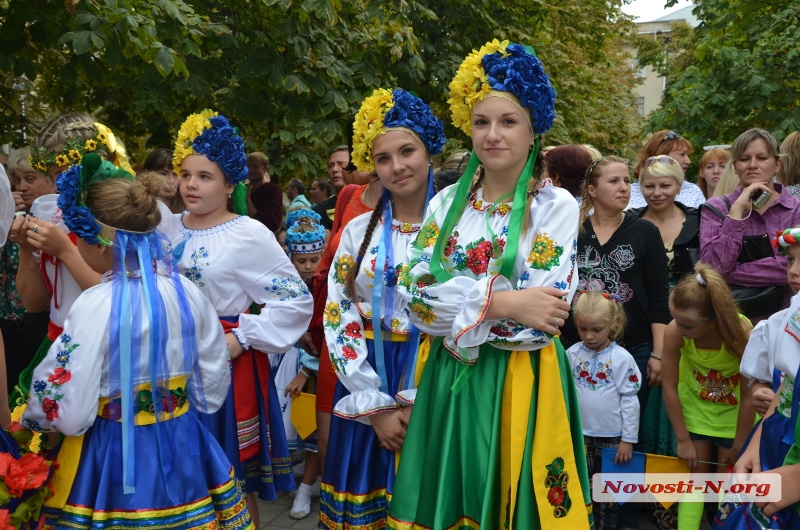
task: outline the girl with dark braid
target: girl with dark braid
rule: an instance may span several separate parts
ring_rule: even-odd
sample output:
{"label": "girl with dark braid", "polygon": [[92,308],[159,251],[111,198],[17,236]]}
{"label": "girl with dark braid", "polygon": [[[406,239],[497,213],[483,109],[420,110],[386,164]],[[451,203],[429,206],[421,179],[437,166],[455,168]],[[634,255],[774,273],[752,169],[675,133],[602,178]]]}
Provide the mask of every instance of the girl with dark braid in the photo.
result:
{"label": "girl with dark braid", "polygon": [[364,101],[355,119],[352,160],[360,171],[376,171],[384,187],[382,198],[372,213],[365,213],[346,224],[330,273],[324,327],[332,363],[338,377],[329,440],[321,491],[320,528],[385,528],[394,481],[396,451],[401,449],[412,407],[420,368],[416,362],[420,333],[409,321],[404,299],[396,291],[399,277],[407,273],[406,250],[420,232],[427,199],[432,196],[433,182],[430,156],[440,153],[445,140],[442,122],[433,115],[429,106],[412,94],[403,90],[378,89]]}

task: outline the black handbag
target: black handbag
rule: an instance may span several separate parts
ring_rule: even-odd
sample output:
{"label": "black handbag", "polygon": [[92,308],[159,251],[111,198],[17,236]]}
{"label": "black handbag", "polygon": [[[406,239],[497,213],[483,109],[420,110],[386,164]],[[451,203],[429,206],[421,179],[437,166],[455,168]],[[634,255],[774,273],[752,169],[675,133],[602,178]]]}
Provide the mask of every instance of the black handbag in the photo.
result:
{"label": "black handbag", "polygon": [[[770,315],[783,308],[787,286],[765,286],[751,287],[729,284],[730,290],[742,313],[749,318]],[[744,236],[737,262],[741,264],[747,263],[770,257],[776,257],[768,235],[764,235]],[[708,209],[723,220],[726,216],[720,210],[706,202],[702,207]],[[729,210],[731,205],[727,198],[722,196]]]}

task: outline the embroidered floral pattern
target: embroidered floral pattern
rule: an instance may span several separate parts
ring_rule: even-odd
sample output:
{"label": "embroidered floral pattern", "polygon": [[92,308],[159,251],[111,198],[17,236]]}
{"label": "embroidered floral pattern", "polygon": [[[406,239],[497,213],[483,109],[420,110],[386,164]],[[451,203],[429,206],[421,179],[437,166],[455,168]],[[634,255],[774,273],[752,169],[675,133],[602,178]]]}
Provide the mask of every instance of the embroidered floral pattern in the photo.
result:
{"label": "embroidered floral pattern", "polygon": [[[33,395],[40,401],[44,413],[48,422],[51,422],[58,417],[59,403],[64,397],[60,390],[63,385],[70,381],[71,377],[71,373],[68,369],[70,362],[72,353],[80,344],[70,344],[71,340],[71,336],[67,334],[61,334],[61,349],[56,357],[57,366],[46,381],[38,380],[33,382]],[[34,430],[32,426],[28,426]]]}
{"label": "embroidered floral pattern", "polygon": [[[158,411],[172,412],[184,406],[188,400],[188,396],[185,388],[180,388],[169,390],[161,387],[156,390],[156,397],[161,401]],[[155,414],[156,410],[152,391],[148,389],[138,391],[134,401],[134,414],[141,412],[146,412],[150,414]],[[107,420],[116,421],[120,419],[122,410],[120,398],[116,398],[109,401],[103,408],[100,415]]]}
{"label": "embroidered floral pattern", "polygon": [[335,261],[333,268],[333,278],[337,283],[344,284],[346,278],[349,272],[355,264],[353,257],[347,254],[343,254],[340,258]]}
{"label": "embroidered floral pattern", "polygon": [[192,253],[191,258],[192,265],[185,270],[184,275],[199,287],[203,287],[206,285],[201,280],[202,276],[201,272],[207,267],[208,267],[210,262],[206,261],[209,257],[209,253],[206,247],[200,247]]}
{"label": "embroidered floral pattern", "polygon": [[422,251],[425,248],[434,246],[439,234],[439,228],[434,220],[430,220],[420,231],[417,237],[412,243],[412,247]]}
{"label": "embroidered floral pattern", "polygon": [[553,508],[553,514],[555,518],[562,518],[566,516],[571,508],[572,504],[567,488],[569,480],[569,476],[564,470],[565,464],[563,458],[557,457],[551,464],[546,466],[548,473],[545,481],[545,485],[548,489],[547,499]]}
{"label": "embroidered floral pattern", "polygon": [[298,298],[310,296],[310,293],[305,283],[298,277],[293,276],[289,277],[272,278],[272,285],[264,287],[264,290],[268,292],[275,298],[282,301],[292,300]]}
{"label": "embroidered floral pattern", "polygon": [[563,247],[557,245],[554,239],[548,237],[546,233],[537,232],[532,243],[532,247],[527,259],[527,263],[534,269],[539,269],[548,271],[560,264],[560,257],[563,252]]}
{"label": "embroidered floral pattern", "polygon": [[693,368],[692,373],[697,383],[695,390],[701,400],[708,401],[719,404],[737,405],[738,401],[735,394],[735,390],[739,384],[740,375],[736,374],[729,376],[723,376],[722,372],[715,370],[711,370],[705,374]]}
{"label": "embroidered floral pattern", "polygon": [[360,324],[356,322],[349,322],[336,339],[336,347],[331,350],[331,357],[332,363],[335,369],[343,374],[346,374],[346,367],[349,361],[357,359],[357,353],[356,349],[360,341],[364,338]]}
{"label": "embroidered floral pattern", "polygon": [[333,301],[330,301],[326,303],[324,314],[324,326],[337,330],[341,322],[341,311],[339,306],[340,305]]}
{"label": "embroidered floral pattern", "polygon": [[[618,246],[610,255],[601,255],[597,250],[590,246],[586,247],[582,255],[578,257],[579,277],[578,292],[585,290],[590,291],[598,291],[618,294],[622,303],[630,301],[633,297],[633,292],[630,286],[621,280],[620,269],[616,263],[621,261],[623,265],[627,264],[625,258],[631,245]],[[617,262],[611,258],[611,254],[615,255]],[[573,304],[578,299],[574,297]],[[627,251],[624,247],[628,247]]]}
{"label": "embroidered floral pattern", "polygon": [[630,268],[634,265],[635,257],[630,243],[625,245],[619,245],[609,254],[609,258],[614,265],[620,270],[626,270]]}
{"label": "embroidered floral pattern", "polygon": [[433,307],[422,298],[414,295],[408,308],[426,325],[430,325],[437,320],[437,318],[433,311]]}
{"label": "embroidered floral pattern", "polygon": [[782,389],[779,393],[779,402],[777,406],[777,411],[785,417],[791,419],[793,392],[795,382],[793,378],[787,374],[784,378]]}
{"label": "embroidered floral pattern", "polygon": [[468,269],[476,275],[481,275],[487,272],[490,261],[494,255],[492,243],[482,238],[477,242],[469,243],[466,248],[467,259],[465,264]]}
{"label": "embroidered floral pattern", "polygon": [[602,389],[613,385],[613,374],[611,366],[611,360],[603,361],[596,359],[585,359],[579,357],[576,364],[573,369],[573,373],[577,385],[583,388],[594,390]]}
{"label": "embroidered floral pattern", "polygon": [[[473,193],[470,199],[471,207],[475,210],[481,212],[488,210],[492,205],[492,203],[477,198],[477,194]],[[501,203],[493,208],[489,215],[494,215],[499,214],[501,217],[506,215],[512,210],[511,204],[505,203]]]}

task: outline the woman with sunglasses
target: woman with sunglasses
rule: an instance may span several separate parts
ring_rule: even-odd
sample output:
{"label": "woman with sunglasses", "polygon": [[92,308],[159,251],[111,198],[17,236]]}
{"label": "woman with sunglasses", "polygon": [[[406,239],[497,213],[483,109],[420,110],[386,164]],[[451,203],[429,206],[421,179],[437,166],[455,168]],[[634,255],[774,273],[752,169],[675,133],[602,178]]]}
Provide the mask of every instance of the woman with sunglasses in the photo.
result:
{"label": "woman with sunglasses", "polygon": [[[589,166],[583,188],[580,215],[577,262],[579,274],[578,293],[585,290],[607,292],[619,296],[628,321],[623,339],[617,342],[631,353],[641,374],[646,374],[647,384],[642,384],[637,395],[641,412],[646,410],[651,387],[659,385],[664,331],[671,319],[668,306],[669,291],[667,261],[661,234],[652,223],[631,212],[626,212],[631,188],[628,163],[618,156],[605,156]],[[637,528],[640,505],[627,502],[620,510],[618,528]],[[639,423],[638,442],[643,441],[642,416]],[[573,308],[578,300],[577,295],[573,302]]]}
{"label": "woman with sunglasses", "polygon": [[[637,163],[634,169],[634,178],[639,180],[643,162],[652,156],[667,155],[676,160],[685,174],[691,162],[689,155],[694,151],[692,145],[677,132],[669,130],[661,130],[653,134],[647,141],[642,149]],[[698,208],[707,200],[699,186],[684,180],[675,200],[688,207]],[[635,182],[631,184],[630,208],[641,208],[647,206],[641,190],[640,182]]]}
{"label": "woman with sunglasses", "polygon": [[701,212],[700,248],[702,261],[711,265],[726,278],[742,311],[754,324],[773,313],[788,306],[789,291],[786,278],[787,258],[777,253],[770,244],[770,235],[788,226],[792,227],[800,225],[800,202],[781,184],[775,183],[774,179],[782,164],[778,143],[775,137],[767,131],[753,128],[740,135],[731,146],[731,162],[739,181],[739,187],[725,195],[711,198]]}

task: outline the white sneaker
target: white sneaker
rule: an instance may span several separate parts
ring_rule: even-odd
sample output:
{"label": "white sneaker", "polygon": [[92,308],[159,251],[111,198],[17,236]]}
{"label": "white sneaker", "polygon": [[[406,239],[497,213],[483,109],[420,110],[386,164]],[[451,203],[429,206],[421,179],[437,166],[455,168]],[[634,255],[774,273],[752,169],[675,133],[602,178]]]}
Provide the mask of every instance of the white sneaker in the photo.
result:
{"label": "white sneaker", "polygon": [[311,502],[310,498],[305,495],[296,496],[289,514],[290,518],[297,520],[302,519],[306,517],[310,514],[311,508]]}

